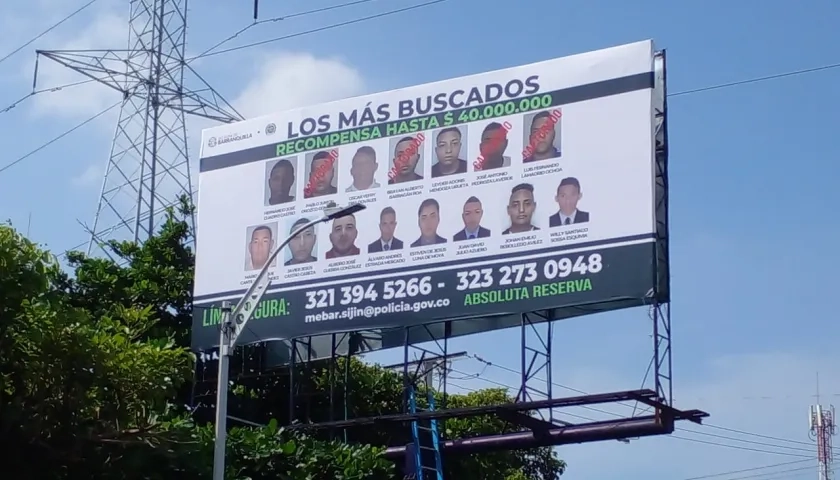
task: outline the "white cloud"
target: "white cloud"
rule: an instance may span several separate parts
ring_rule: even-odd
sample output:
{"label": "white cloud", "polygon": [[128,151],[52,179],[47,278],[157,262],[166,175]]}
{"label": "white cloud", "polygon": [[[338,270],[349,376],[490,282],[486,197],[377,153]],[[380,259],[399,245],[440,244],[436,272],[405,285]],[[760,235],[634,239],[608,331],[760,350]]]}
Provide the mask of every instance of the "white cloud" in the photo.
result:
{"label": "white cloud", "polygon": [[71,182],[74,186],[82,188],[87,187],[97,186],[101,185],[103,174],[103,169],[98,165],[90,165],[81,172],[81,173],[75,176],[71,180]]}
{"label": "white cloud", "polygon": [[264,60],[256,77],[232,103],[246,118],[339,99],[357,95],[363,92],[365,87],[362,75],[355,69],[338,59],[326,58],[318,58],[306,53],[281,53],[272,55]]}
{"label": "white cloud", "polygon": [[[244,115],[253,116],[356,95],[363,91],[364,83],[362,76],[357,70],[339,60],[320,58],[304,53],[283,53],[268,57],[251,81],[244,86],[233,105]],[[195,116],[187,116],[188,141],[193,190],[197,187],[201,129],[213,126],[215,122]],[[76,186],[88,188],[100,188],[103,162],[101,158],[85,168],[72,180]],[[180,186],[164,178],[157,188],[161,196],[170,200],[179,193]],[[127,195],[121,195],[113,200],[118,209],[129,209],[135,200]],[[110,224],[115,222],[105,219],[104,224]]]}

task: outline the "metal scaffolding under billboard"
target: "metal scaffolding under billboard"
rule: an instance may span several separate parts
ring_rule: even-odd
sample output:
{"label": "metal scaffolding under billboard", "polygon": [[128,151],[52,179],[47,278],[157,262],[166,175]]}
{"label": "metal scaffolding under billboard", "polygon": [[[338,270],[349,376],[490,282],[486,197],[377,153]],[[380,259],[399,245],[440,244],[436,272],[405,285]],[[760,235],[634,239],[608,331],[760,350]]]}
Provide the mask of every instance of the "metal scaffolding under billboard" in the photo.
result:
{"label": "metal scaffolding under billboard", "polygon": [[272,282],[239,342],[281,340],[343,332],[384,333],[368,349],[404,343],[404,337],[387,342],[387,330],[450,320],[449,337],[518,325],[524,312],[544,311],[548,320],[669,301],[667,278],[667,213],[658,199],[667,193],[654,152],[656,128],[654,46],[650,40],[543,62],[308,107],[204,130],[200,163],[193,347],[204,350],[217,346],[221,301],[241,298],[274,249],[293,230],[317,216],[328,202],[365,204],[364,211],[303,232],[292,240],[271,270]]}

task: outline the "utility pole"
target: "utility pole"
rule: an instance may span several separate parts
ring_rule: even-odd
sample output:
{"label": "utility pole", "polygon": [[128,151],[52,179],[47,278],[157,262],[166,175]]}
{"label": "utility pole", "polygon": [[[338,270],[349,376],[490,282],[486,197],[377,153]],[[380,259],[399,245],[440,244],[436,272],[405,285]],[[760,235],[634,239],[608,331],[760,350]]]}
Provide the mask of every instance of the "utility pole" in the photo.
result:
{"label": "utility pole", "polygon": [[[92,226],[85,228],[90,237],[87,250],[89,255],[94,248],[107,255],[108,249],[99,249],[102,242],[112,239],[142,242],[154,234],[162,215],[167,207],[175,206],[180,195],[193,195],[193,180],[190,169],[185,118],[189,114],[224,123],[242,120],[242,116],[189,65],[192,60],[185,57],[187,22],[187,0],[129,0],[128,46],[122,50],[38,50],[35,77],[37,83],[38,62],[42,57],[58,63],[116,91],[122,96],[121,108],[104,174],[102,187]],[[186,87],[185,76],[195,85],[193,89]]]}
{"label": "utility pole", "polygon": [[833,456],[832,437],[836,434],[835,415],[835,410],[833,405],[824,406],[819,403],[819,386],[817,386],[817,405],[810,405],[809,426],[811,436],[815,439],[817,447],[818,470],[818,480],[832,480],[833,476]]}

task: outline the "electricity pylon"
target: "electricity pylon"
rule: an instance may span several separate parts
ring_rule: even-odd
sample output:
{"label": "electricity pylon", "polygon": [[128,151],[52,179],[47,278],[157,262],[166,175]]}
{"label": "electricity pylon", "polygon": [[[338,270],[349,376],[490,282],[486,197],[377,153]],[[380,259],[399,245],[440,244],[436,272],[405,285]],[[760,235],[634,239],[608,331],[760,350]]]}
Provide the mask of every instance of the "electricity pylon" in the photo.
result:
{"label": "electricity pylon", "polygon": [[[242,116],[188,64],[193,60],[185,57],[187,14],[187,0],[130,0],[128,47],[123,50],[38,50],[38,57],[47,58],[117,91],[122,95],[121,109],[104,175],[100,197],[92,226],[85,228],[90,235],[87,252],[109,254],[102,244],[109,239],[143,241],[153,234],[166,208],[175,205],[180,195],[193,195],[185,120],[188,114],[224,123],[242,120]],[[194,82],[198,89],[189,89],[185,85]]]}

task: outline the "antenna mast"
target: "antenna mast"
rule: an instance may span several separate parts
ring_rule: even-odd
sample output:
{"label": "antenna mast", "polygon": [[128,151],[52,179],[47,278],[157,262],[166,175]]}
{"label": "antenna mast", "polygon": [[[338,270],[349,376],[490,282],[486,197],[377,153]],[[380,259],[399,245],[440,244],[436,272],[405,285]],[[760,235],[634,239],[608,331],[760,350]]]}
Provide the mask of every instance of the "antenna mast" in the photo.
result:
{"label": "antenna mast", "polygon": [[809,424],[810,432],[815,438],[817,446],[817,452],[818,466],[819,470],[818,475],[818,480],[832,480],[833,476],[833,456],[832,437],[836,434],[835,415],[835,410],[833,405],[824,406],[819,404],[819,393],[817,393],[817,404],[810,406]]}

